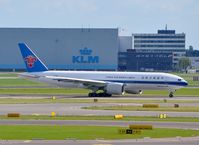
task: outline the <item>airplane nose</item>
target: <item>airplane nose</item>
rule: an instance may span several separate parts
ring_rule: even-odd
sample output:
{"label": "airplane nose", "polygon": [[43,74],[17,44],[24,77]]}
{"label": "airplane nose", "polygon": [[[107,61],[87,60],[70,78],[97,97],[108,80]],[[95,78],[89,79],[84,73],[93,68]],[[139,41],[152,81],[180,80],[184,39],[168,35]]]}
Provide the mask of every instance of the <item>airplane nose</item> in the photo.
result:
{"label": "airplane nose", "polygon": [[188,86],[188,82],[186,81],[184,81],[185,86]]}

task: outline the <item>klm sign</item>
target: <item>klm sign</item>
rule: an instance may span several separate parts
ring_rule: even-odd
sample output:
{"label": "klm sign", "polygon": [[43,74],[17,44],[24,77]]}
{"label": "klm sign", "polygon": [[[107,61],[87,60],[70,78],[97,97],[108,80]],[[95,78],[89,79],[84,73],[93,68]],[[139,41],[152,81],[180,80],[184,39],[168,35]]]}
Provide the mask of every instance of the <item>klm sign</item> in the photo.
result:
{"label": "klm sign", "polygon": [[99,56],[93,56],[92,54],[92,50],[87,48],[87,47],[84,48],[79,50],[80,55],[74,56],[72,56],[72,62],[75,63],[85,63],[94,64],[95,62],[95,64],[99,63]]}

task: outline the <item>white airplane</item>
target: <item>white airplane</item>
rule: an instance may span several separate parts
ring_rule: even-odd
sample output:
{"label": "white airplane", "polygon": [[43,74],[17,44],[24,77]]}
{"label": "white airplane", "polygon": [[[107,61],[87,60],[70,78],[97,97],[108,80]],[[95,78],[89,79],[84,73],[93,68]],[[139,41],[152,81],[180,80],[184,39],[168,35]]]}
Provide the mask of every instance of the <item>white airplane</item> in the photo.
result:
{"label": "white airplane", "polygon": [[143,90],[169,90],[169,97],[173,97],[173,93],[178,89],[184,87],[188,85],[187,81],[180,77],[175,75],[166,73],[138,72],[120,72],[98,71],[61,71],[49,70],[45,65],[35,54],[25,43],[18,43],[20,49],[28,72],[27,73],[23,73],[19,76],[35,81],[43,82],[67,88],[81,88],[90,89],[92,92],[88,94],[89,97],[106,96],[110,96],[113,94],[117,95],[121,95],[125,93],[136,94],[141,94]]}

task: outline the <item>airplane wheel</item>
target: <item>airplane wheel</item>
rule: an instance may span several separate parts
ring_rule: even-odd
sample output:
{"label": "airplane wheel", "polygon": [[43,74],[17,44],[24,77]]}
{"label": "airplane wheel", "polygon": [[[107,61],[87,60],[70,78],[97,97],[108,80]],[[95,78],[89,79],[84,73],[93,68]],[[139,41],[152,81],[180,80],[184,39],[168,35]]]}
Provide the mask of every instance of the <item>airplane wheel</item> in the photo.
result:
{"label": "airplane wheel", "polygon": [[104,97],[104,93],[98,93],[99,98],[100,97]]}
{"label": "airplane wheel", "polygon": [[97,97],[97,94],[96,93],[92,93],[92,97]]}
{"label": "airplane wheel", "polygon": [[88,96],[91,97],[96,97],[96,93],[89,93]]}
{"label": "airplane wheel", "polygon": [[106,95],[105,93],[106,97],[111,97],[113,95],[111,94],[106,93]]}
{"label": "airplane wheel", "polygon": [[173,93],[170,93],[169,96],[170,98],[174,97]]}
{"label": "airplane wheel", "polygon": [[90,93],[89,92],[88,97],[92,97],[92,93]]}

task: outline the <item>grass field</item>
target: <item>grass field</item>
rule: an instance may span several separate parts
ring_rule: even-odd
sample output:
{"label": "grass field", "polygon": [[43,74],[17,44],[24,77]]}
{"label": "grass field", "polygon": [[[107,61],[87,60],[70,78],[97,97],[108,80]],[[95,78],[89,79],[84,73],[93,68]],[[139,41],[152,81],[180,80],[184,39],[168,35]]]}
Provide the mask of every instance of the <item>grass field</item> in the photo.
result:
{"label": "grass field", "polygon": [[195,130],[172,129],[170,129],[156,128],[152,130],[145,130],[139,135],[133,135],[119,134],[118,131],[121,127],[96,126],[38,126],[30,125],[32,126],[24,125],[11,126],[5,125],[1,125],[0,128],[0,139],[3,140],[26,140],[37,139],[54,140],[75,139],[83,140],[104,139],[128,139],[139,138],[148,137],[155,138],[174,137],[179,136],[184,137],[193,136],[197,136],[199,135],[199,131]]}
{"label": "grass field", "polygon": [[131,106],[123,105],[120,105],[116,106],[97,106],[83,107],[84,109],[99,110],[114,110],[129,111],[162,111],[177,112],[199,112],[199,106],[194,106],[188,107],[190,106],[185,106],[177,108],[172,107],[168,106],[165,106],[157,108],[144,108],[141,106]]}
{"label": "grass field", "polygon": [[4,73],[0,73],[0,77],[17,77],[18,76],[17,73],[12,73],[8,72],[10,73],[6,72]]}
{"label": "grass field", "polygon": [[114,119],[114,116],[95,116],[91,115],[87,116],[88,115],[80,116],[58,116],[51,117],[49,111],[49,115],[38,115],[40,114],[32,115],[22,115],[19,117],[7,117],[7,115],[0,115],[0,119],[3,120],[11,119],[12,120],[102,120],[121,121],[147,121],[164,122],[199,122],[199,118],[197,117],[169,117],[162,119],[157,116],[124,116],[124,118],[122,119]]}
{"label": "grass field", "polygon": [[0,94],[34,94],[32,95],[37,94],[46,94],[51,95],[55,94],[56,96],[56,94],[60,95],[69,94],[83,94],[87,95],[89,91],[90,90],[82,89],[73,89],[57,88],[0,88]]}
{"label": "grass field", "polygon": [[15,86],[19,86],[17,87],[24,86],[39,86],[37,87],[42,86],[47,86],[47,84],[36,82],[30,81],[25,79],[19,78],[15,77],[17,78],[13,77],[9,78],[0,77],[0,86],[13,86],[11,87]]}

